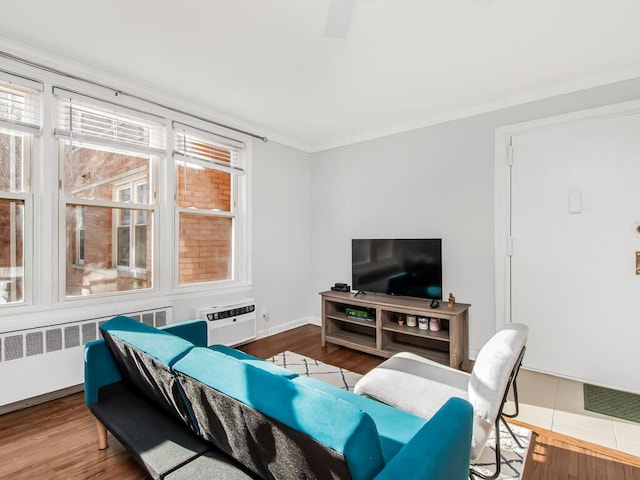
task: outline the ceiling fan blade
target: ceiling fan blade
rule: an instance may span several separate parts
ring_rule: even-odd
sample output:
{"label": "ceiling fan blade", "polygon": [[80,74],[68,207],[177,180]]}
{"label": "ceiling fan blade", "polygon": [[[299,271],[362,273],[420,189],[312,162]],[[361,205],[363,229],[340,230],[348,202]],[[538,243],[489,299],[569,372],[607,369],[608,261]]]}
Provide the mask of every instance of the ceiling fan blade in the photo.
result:
{"label": "ceiling fan blade", "polygon": [[346,38],[349,30],[355,6],[356,0],[330,0],[329,7],[325,24],[324,37],[342,39]]}

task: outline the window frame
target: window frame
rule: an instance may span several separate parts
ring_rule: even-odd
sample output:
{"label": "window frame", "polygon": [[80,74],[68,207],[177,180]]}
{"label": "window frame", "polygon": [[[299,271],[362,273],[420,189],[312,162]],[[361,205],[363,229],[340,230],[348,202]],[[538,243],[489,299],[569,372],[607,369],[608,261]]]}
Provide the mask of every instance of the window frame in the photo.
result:
{"label": "window frame", "polygon": [[[173,287],[174,291],[195,291],[247,285],[251,284],[251,275],[249,253],[251,249],[250,238],[248,234],[250,221],[249,204],[251,149],[252,143],[238,134],[235,139],[230,137],[226,133],[210,125],[196,126],[173,121],[171,137],[175,143],[172,156],[175,184],[173,193],[174,201],[174,216],[173,221],[175,225],[173,243],[175,245],[173,259],[174,270]],[[231,275],[229,279],[184,283],[180,284],[180,214],[195,215],[212,218],[232,218],[231,258]],[[178,201],[178,163],[189,163],[199,167],[230,173],[230,211],[179,206]],[[189,156],[188,152],[180,151],[176,138],[180,135],[189,135],[208,145],[229,150],[232,157],[228,164],[220,161],[208,160],[199,156]]]}
{"label": "window frame", "polygon": [[[159,215],[160,207],[157,203],[141,204],[130,202],[121,202],[110,200],[104,200],[86,199],[65,195],[61,187],[58,194],[58,237],[59,259],[57,263],[58,275],[58,301],[62,303],[72,301],[87,300],[93,298],[102,298],[111,296],[134,295],[158,290],[156,274],[158,266],[158,259],[152,256],[152,287],[141,289],[124,290],[86,295],[71,296],[66,294],[67,242],[67,226],[66,211],[68,207],[75,206],[105,208],[111,209],[112,224],[110,235],[116,235],[114,217],[124,210],[130,210],[132,218],[134,211],[139,210],[150,212],[152,216],[154,224],[152,235],[152,251],[156,250],[155,246],[159,239],[158,229],[155,222]],[[112,249],[108,254],[114,262],[114,267],[119,273],[130,273],[130,277],[137,278],[142,274],[146,275],[147,271],[133,272],[128,268],[121,268],[116,261],[117,255],[115,242],[112,242]],[[151,185],[156,185],[154,171],[158,160],[151,156],[149,160],[150,168]],[[59,140],[59,163],[63,163],[64,138]],[[62,186],[63,166],[59,166],[60,177],[59,181]],[[156,197],[156,187],[154,186],[151,198]],[[75,263],[70,266],[85,266],[84,261],[81,265]]]}
{"label": "window frame", "polygon": [[5,303],[0,303],[0,309],[32,305],[32,298],[33,286],[32,282],[33,260],[33,246],[32,242],[33,228],[33,204],[31,192],[6,192],[0,191],[0,200],[22,202],[24,214],[23,219],[23,256],[22,260],[23,266],[23,272],[22,279],[23,283],[22,292],[23,290],[22,300]]}
{"label": "window frame", "polygon": [[32,183],[32,171],[42,137],[42,117],[43,95],[44,85],[39,82],[5,72],[0,70],[0,83],[6,85],[9,90],[12,85],[16,91],[22,91],[25,95],[25,108],[22,112],[27,116],[27,121],[0,118],[0,131],[10,135],[22,134],[22,152],[23,162],[22,183],[20,191],[12,191],[12,186],[7,190],[0,190],[0,200],[22,202],[23,207],[22,244],[22,300],[0,304],[0,315],[18,309],[32,306],[34,295],[33,272],[35,267],[33,242],[35,225],[33,212],[34,198]]}
{"label": "window frame", "polygon": [[[70,315],[80,315],[87,311],[101,312],[107,304],[118,310],[125,305],[131,311],[154,304],[232,294],[245,294],[252,289],[252,258],[251,171],[253,140],[251,135],[208,122],[195,106],[190,113],[174,109],[89,82],[75,81],[51,71],[25,68],[18,64],[0,59],[0,82],[6,81],[7,74],[13,83],[35,91],[39,112],[37,125],[24,124],[17,130],[27,134],[30,157],[25,166],[27,192],[0,192],[0,198],[19,200],[24,207],[24,278],[23,301],[0,305],[0,329],[25,328],[51,322],[55,324],[67,321]],[[70,92],[76,97],[96,102],[97,107],[116,106],[124,111],[139,112],[144,119],[162,122],[165,144],[161,153],[154,153],[150,160],[149,205],[126,204],[127,209],[149,211],[153,225],[149,247],[154,249],[147,258],[153,271],[153,288],[125,290],[83,296],[66,297],[67,240],[66,235],[66,207],[70,206],[122,208],[107,201],[74,198],[61,190],[62,173],[60,152],[63,138],[104,148],[110,146],[109,138],[95,142],[80,135],[70,138],[57,130],[57,105],[60,91]],[[244,145],[240,158],[245,174],[233,176],[233,216],[232,279],[178,285],[179,226],[175,198],[176,173],[173,156],[173,125],[178,123],[191,126],[196,130],[209,132],[217,138]],[[69,246],[80,254],[80,239],[71,235]],[[69,265],[82,268],[81,258],[68,258]],[[144,138],[131,132],[131,125],[121,124],[121,128],[128,129],[135,142]],[[7,129],[7,122],[0,121],[0,127]],[[16,73],[7,73],[6,68]],[[219,216],[231,215],[215,213]]]}
{"label": "window frame", "polygon": [[[231,211],[220,211],[187,207],[179,207],[176,201],[175,210],[175,231],[174,246],[175,244],[174,261],[175,268],[174,287],[180,289],[196,288],[206,286],[232,284],[241,281],[239,277],[240,272],[237,271],[238,261],[238,223],[237,202],[234,195],[237,194],[237,187],[233,187],[239,182],[235,175],[231,174],[230,182],[231,194]],[[229,218],[232,220],[231,239],[231,247],[230,270],[231,274],[229,279],[203,281],[187,283],[180,283],[180,214],[184,214],[208,218]],[[212,169],[221,171],[222,169],[212,167]]]}
{"label": "window frame", "polygon": [[[81,133],[74,135],[73,126],[78,124],[71,115],[69,119],[70,131],[55,127],[53,133],[54,141],[57,145],[58,167],[58,260],[58,302],[62,303],[88,300],[94,298],[133,296],[159,291],[157,271],[160,262],[154,253],[160,237],[157,225],[161,210],[158,200],[158,167],[160,160],[167,153],[166,146],[160,151],[154,146],[146,148],[100,137],[94,138]],[[129,211],[132,221],[136,211],[144,211],[150,213],[152,218],[151,259],[151,287],[136,289],[111,291],[86,295],[67,295],[67,227],[66,210],[71,206],[107,208],[112,210],[111,221],[112,248],[109,254],[113,267],[120,275],[132,278],[140,278],[147,275],[148,268],[138,270],[118,265],[117,237],[117,227],[119,223],[115,218],[123,211]],[[133,176],[123,181],[113,183],[110,199],[88,199],[73,196],[72,192],[64,192],[64,185],[66,161],[65,152],[65,145],[75,145],[91,149],[111,151],[117,153],[143,157],[148,160],[148,203],[144,204],[133,201],[121,201],[113,197],[119,185],[129,184],[132,188],[131,193],[135,194],[133,184],[143,178],[147,178],[147,170],[144,166],[144,173],[137,174],[135,169],[131,171]],[[69,95],[56,95],[54,86],[53,111],[59,116],[65,111],[68,98],[71,106],[75,100],[85,109],[97,115],[112,116],[112,124],[122,123],[129,119],[137,121],[136,112],[123,105],[116,104],[73,92]],[[148,122],[150,118],[155,118],[156,124],[162,125],[161,130],[166,139],[166,120],[162,117],[155,117],[151,114],[140,114],[139,122]],[[75,267],[84,267],[84,263],[80,265],[75,263]],[[83,121],[82,113],[79,118]],[[67,93],[64,89],[58,90]]]}

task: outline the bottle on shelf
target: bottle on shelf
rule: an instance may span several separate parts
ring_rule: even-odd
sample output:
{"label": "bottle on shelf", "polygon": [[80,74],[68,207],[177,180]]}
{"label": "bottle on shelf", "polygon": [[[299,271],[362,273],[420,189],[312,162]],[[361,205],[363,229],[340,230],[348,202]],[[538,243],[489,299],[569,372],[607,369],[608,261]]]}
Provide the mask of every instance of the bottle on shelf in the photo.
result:
{"label": "bottle on shelf", "polygon": [[431,318],[429,324],[429,329],[434,332],[440,331],[441,329],[441,323],[439,318]]}

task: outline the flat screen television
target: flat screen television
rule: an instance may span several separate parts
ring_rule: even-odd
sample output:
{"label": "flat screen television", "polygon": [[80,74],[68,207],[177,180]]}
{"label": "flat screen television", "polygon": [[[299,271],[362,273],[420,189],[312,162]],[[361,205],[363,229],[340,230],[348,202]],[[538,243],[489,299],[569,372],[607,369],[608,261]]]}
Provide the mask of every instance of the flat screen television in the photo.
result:
{"label": "flat screen television", "polygon": [[352,285],[355,290],[367,292],[442,300],[442,266],[441,239],[352,239]]}

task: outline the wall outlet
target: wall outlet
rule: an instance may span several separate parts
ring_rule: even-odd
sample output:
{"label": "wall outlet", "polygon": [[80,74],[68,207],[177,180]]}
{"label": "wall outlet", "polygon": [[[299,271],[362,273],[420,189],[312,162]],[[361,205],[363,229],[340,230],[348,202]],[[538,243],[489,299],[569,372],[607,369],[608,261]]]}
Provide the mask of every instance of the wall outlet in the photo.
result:
{"label": "wall outlet", "polygon": [[261,319],[265,321],[269,321],[269,311],[265,309],[262,309],[260,315]]}

